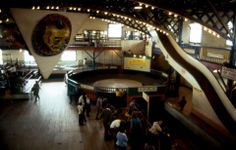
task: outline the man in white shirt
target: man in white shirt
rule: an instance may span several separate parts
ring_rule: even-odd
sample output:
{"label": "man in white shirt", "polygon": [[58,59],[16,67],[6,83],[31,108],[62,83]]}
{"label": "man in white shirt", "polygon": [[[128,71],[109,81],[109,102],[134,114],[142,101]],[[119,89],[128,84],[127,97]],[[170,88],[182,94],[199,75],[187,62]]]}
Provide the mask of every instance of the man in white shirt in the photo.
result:
{"label": "man in white shirt", "polygon": [[103,101],[103,97],[101,96],[100,95],[97,99],[96,105],[97,109],[96,116],[96,120],[100,119],[99,118],[100,112],[101,114],[103,107],[102,109]]}
{"label": "man in white shirt", "polygon": [[83,92],[81,96],[79,97],[78,102],[79,103],[81,103],[82,104],[84,113],[86,113],[86,116],[89,117],[89,114],[91,110],[91,106],[89,97]]}
{"label": "man in white shirt", "polygon": [[162,124],[162,123],[161,119],[160,121],[153,122],[153,123],[152,127],[149,129],[149,133],[150,132],[155,135],[156,135],[160,132],[162,132],[162,129],[160,125]]}

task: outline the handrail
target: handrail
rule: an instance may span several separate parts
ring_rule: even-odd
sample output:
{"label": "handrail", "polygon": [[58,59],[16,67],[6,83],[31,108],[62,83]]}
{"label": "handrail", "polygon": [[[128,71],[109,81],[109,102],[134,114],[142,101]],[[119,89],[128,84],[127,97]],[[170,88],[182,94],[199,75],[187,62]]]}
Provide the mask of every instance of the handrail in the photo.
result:
{"label": "handrail", "polygon": [[161,48],[166,54],[173,62],[171,63],[179,64],[177,65],[181,68],[178,68],[180,72],[182,67],[180,66],[184,66],[190,74],[194,77],[192,81],[193,81],[194,86],[198,89],[203,89],[203,91],[209,91],[204,93],[206,94],[208,100],[215,112],[226,128],[230,130],[233,135],[236,135],[236,110],[226,95],[221,87],[220,87],[218,82],[212,73],[202,64],[195,59],[185,53],[171,36],[167,36],[162,34],[159,35],[158,35],[161,42]]}
{"label": "handrail", "polygon": [[23,79],[27,79],[25,78],[28,77],[33,71],[34,70],[30,70],[23,78]]}

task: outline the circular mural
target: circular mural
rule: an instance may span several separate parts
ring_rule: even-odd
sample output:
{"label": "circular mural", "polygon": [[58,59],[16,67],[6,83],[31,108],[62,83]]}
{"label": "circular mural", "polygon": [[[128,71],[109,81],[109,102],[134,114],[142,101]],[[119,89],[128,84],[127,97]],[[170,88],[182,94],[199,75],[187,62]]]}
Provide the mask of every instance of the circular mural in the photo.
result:
{"label": "circular mural", "polygon": [[33,32],[32,38],[32,42],[34,50],[38,55],[45,56],[51,56],[56,55],[62,52],[66,47],[69,42],[71,35],[71,24],[69,20],[69,19],[64,16],[57,14],[50,14],[45,17],[41,20],[39,22],[36,26]]}

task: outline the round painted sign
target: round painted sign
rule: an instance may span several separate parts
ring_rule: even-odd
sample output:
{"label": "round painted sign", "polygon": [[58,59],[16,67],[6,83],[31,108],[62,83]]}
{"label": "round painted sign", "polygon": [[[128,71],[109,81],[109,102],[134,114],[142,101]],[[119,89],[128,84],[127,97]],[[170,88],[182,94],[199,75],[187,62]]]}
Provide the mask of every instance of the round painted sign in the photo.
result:
{"label": "round painted sign", "polygon": [[32,42],[35,53],[42,56],[53,56],[61,53],[67,46],[70,40],[71,34],[71,24],[69,20],[69,19],[64,16],[57,14],[49,14],[41,20],[38,23],[35,28],[33,32],[32,38]]}

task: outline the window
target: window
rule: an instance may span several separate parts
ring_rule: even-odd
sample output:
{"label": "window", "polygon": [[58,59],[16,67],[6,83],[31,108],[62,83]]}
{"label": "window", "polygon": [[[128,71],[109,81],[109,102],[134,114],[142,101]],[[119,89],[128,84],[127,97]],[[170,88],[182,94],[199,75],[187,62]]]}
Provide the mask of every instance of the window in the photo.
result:
{"label": "window", "polygon": [[76,61],[76,51],[63,51],[63,52],[60,59],[62,61]]}
{"label": "window", "polygon": [[[233,25],[232,21],[231,21],[227,23],[228,27],[228,28],[232,33]],[[233,44],[231,40],[226,40],[226,45],[229,46],[233,46]],[[228,35],[229,37],[229,34]]]}
{"label": "window", "polygon": [[226,40],[226,45],[229,46],[233,46],[233,44],[231,40]]}
{"label": "window", "polygon": [[24,61],[26,64],[29,63],[35,63],[35,60],[33,56],[29,54],[29,52],[25,50],[24,53]]}
{"label": "window", "polygon": [[189,41],[193,43],[201,43],[202,35],[202,26],[200,24],[196,23],[192,23],[191,25],[190,23],[190,40]]}
{"label": "window", "polygon": [[111,38],[121,38],[122,36],[122,24],[109,24],[108,27],[108,37]]}

